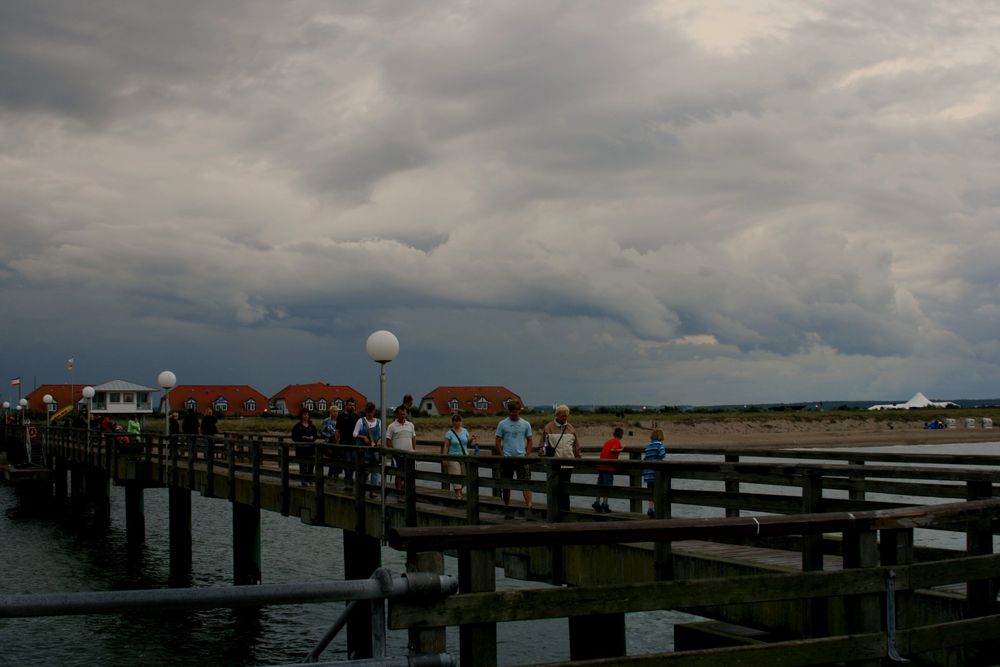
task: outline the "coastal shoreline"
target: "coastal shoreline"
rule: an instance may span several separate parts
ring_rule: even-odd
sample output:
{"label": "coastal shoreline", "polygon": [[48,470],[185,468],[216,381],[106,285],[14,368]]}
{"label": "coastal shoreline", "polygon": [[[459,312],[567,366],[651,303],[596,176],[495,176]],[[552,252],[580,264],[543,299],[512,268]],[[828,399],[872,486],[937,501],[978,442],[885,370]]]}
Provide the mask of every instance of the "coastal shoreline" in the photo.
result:
{"label": "coastal shoreline", "polygon": [[[824,422],[784,419],[748,420],[703,420],[691,423],[642,421],[637,424],[620,424],[625,431],[623,443],[628,447],[645,445],[654,424],[664,430],[666,447],[717,449],[760,449],[868,447],[930,445],[997,442],[1000,455],[1000,428],[980,428],[924,429],[922,422],[908,421],[890,422],[859,418]],[[589,448],[599,446],[611,436],[614,424],[577,427],[582,444]],[[494,442],[491,429],[471,429],[478,436],[480,445]],[[532,424],[538,433],[542,424]]]}

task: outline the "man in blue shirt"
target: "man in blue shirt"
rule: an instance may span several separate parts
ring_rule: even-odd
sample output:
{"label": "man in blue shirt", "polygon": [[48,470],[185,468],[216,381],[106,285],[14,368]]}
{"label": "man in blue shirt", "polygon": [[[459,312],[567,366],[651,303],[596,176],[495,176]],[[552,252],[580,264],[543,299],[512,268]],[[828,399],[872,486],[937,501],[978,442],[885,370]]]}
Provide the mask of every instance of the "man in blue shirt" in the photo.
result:
{"label": "man in blue shirt", "polygon": [[[532,445],[533,435],[531,426],[527,421],[520,418],[521,404],[515,400],[508,402],[509,417],[499,423],[496,430],[495,451],[498,456],[513,457],[523,457],[532,455]],[[500,479],[512,479],[516,476],[520,480],[527,481],[530,477],[530,471],[526,463],[520,462],[501,463],[500,472]],[[524,490],[523,494],[525,505],[529,511],[532,507],[532,491]],[[501,493],[504,504],[509,506],[510,498],[510,488],[502,488]]]}

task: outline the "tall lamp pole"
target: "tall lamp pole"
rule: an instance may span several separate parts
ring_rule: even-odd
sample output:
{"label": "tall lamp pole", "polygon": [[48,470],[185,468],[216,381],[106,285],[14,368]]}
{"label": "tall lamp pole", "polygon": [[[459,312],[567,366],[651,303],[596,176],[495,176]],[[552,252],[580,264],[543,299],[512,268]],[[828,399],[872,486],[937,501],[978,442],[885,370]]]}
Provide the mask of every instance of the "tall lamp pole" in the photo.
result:
{"label": "tall lamp pole", "polygon": [[17,409],[20,411],[20,420],[22,424],[24,423],[26,411],[28,406],[28,400],[25,398],[19,398]]}
{"label": "tall lamp pole", "polygon": [[91,436],[91,431],[93,427],[93,414],[92,410],[93,406],[93,398],[95,394],[95,389],[91,386],[85,386],[81,391],[82,396],[87,399],[88,404],[87,413],[87,423],[86,427],[87,431],[87,446],[89,451],[90,440]]}
{"label": "tall lamp pole", "polygon": [[5,419],[7,418],[5,417],[9,414],[10,402],[8,401],[3,401],[2,406]]}
{"label": "tall lamp pole", "polygon": [[45,405],[46,417],[46,424],[47,428],[51,426],[51,420],[52,404],[55,400],[51,394],[45,394],[42,399]]}
{"label": "tall lamp pole", "polygon": [[[371,359],[380,364],[380,405],[381,423],[380,432],[383,450],[387,445],[385,437],[387,427],[386,423],[387,409],[385,396],[386,380],[385,365],[395,359],[399,351],[399,341],[394,334],[386,330],[379,330],[372,333],[368,338],[366,344],[366,350]],[[384,543],[387,536],[386,523],[386,481],[385,477],[386,467],[386,456],[383,451],[381,458],[381,491],[382,539]]]}
{"label": "tall lamp pole", "polygon": [[169,436],[169,415],[170,411],[169,396],[170,391],[176,384],[176,377],[174,373],[166,369],[158,375],[158,383],[164,390],[164,416],[165,420],[164,431],[164,436]]}

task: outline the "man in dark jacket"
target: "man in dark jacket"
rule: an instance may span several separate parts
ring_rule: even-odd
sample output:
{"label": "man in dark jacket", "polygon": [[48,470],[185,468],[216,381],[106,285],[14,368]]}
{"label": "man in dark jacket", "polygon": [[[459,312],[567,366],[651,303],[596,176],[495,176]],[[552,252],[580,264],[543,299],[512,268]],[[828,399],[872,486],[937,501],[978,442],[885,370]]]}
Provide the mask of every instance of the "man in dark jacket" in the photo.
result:
{"label": "man in dark jacket", "polygon": [[[356,401],[352,398],[348,398],[344,404],[344,410],[337,416],[336,427],[338,442],[342,444],[354,444],[354,428],[361,416],[356,411]],[[352,480],[354,476],[354,452],[346,452],[345,459],[345,480]]]}

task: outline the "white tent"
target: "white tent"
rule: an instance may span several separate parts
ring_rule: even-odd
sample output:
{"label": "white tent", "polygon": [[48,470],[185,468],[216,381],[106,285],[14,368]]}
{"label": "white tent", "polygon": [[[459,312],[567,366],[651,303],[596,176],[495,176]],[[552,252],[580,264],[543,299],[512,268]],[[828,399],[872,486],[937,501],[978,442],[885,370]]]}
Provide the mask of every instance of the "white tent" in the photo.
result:
{"label": "white tent", "polygon": [[906,409],[916,408],[935,407],[943,408],[948,407],[958,407],[956,403],[945,401],[937,402],[929,400],[923,393],[918,391],[911,399],[903,403],[884,404],[871,406],[868,410]]}

